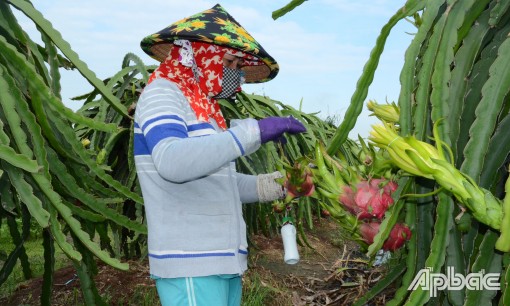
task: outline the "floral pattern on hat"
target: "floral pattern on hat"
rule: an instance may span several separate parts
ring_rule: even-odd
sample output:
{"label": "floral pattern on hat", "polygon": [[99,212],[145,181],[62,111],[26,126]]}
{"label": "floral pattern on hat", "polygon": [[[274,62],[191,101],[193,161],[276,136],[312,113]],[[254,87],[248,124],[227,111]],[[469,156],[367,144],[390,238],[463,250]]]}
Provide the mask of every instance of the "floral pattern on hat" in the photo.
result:
{"label": "floral pattern on hat", "polygon": [[247,83],[258,83],[267,81],[275,77],[279,70],[278,64],[246,30],[220,5],[218,4],[212,8],[186,18],[180,20],[160,31],[144,38],[141,43],[142,49],[150,56],[161,62],[164,61],[172,45],[175,40],[183,39],[191,41],[203,42],[231,48],[244,52],[252,56],[251,61],[244,70]]}

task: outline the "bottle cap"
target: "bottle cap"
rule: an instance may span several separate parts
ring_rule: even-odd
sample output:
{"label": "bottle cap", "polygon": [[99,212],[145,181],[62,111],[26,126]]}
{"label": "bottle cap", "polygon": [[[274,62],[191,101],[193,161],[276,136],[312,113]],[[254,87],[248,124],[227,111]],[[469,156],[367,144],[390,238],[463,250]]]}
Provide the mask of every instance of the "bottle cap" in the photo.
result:
{"label": "bottle cap", "polygon": [[287,216],[282,219],[282,223],[283,225],[288,224],[288,223],[293,224],[293,220],[292,217],[288,216]]}

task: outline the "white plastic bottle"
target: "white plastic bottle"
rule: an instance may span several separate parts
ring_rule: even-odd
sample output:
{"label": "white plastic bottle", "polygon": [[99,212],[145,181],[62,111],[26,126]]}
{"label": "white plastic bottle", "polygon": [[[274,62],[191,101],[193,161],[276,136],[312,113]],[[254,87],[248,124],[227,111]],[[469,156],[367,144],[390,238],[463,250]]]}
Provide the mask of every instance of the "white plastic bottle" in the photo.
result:
{"label": "white plastic bottle", "polygon": [[292,222],[291,222],[289,218],[284,218],[284,224],[281,229],[281,233],[284,247],[284,259],[285,263],[293,265],[299,263],[299,255],[297,247],[296,236],[296,229]]}

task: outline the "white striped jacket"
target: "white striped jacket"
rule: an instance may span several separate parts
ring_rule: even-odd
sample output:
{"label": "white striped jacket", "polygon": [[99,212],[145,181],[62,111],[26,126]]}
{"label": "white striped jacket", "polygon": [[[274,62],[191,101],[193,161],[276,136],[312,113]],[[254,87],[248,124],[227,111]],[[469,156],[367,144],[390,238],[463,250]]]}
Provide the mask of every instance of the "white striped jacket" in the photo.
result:
{"label": "white striped jacket", "polygon": [[260,147],[260,133],[256,119],[236,120],[226,132],[219,129],[214,121],[210,123],[199,122],[186,99],[175,84],[165,79],[157,79],[147,85],[139,99],[135,113],[134,146],[135,163],[144,201],[148,227],[148,240],[150,271],[153,276],[165,278],[203,276],[219,274],[241,274],[247,269],[247,253],[246,226],[242,216],[241,203],[258,202],[257,177],[236,173],[234,160],[240,156],[250,154]]}

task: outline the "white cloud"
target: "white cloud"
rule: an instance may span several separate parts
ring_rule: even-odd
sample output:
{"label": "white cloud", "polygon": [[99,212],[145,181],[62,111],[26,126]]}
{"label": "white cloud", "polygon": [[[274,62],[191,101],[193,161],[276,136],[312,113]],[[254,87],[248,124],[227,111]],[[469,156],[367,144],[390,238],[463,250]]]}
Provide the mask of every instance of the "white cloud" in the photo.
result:
{"label": "white cloud", "polygon": [[348,13],[349,14],[379,16],[386,16],[388,17],[392,15],[401,7],[404,2],[400,1],[388,0],[359,0],[355,1],[349,0],[320,0],[321,4],[329,6],[335,9],[344,14]]}
{"label": "white cloud", "polygon": [[[282,18],[273,21],[271,12],[287,4],[290,0],[263,0],[252,2],[226,0],[221,3],[261,44],[280,64],[280,73],[276,79],[266,84],[246,86],[248,92],[262,93],[298,108],[300,99],[304,98],[304,111],[321,111],[323,115],[341,115],[347,108],[357,80],[379,33],[380,28],[399,7],[397,1],[383,0],[324,0],[308,1]],[[131,52],[141,57],[146,64],[156,64],[138,47],[142,38],[159,30],[180,19],[214,6],[218,1],[192,0],[178,0],[170,1],[162,0],[126,1],[117,0],[99,1],[55,0],[34,2],[35,7],[49,20],[93,71],[101,78],[109,77],[118,71],[125,53]],[[390,69],[401,64],[405,46],[396,40],[397,47],[387,46],[385,50],[385,62],[381,63],[383,79],[368,93],[376,95],[367,97],[385,100],[383,95],[398,91],[398,69]],[[87,92],[91,87],[75,72],[63,72],[63,96],[67,98]],[[39,35],[31,25],[32,30],[27,30],[34,40],[40,41]],[[24,29],[28,29],[31,23],[25,18],[20,20]],[[74,102],[66,102],[74,109],[80,107]],[[368,120],[358,120],[362,123]]]}

